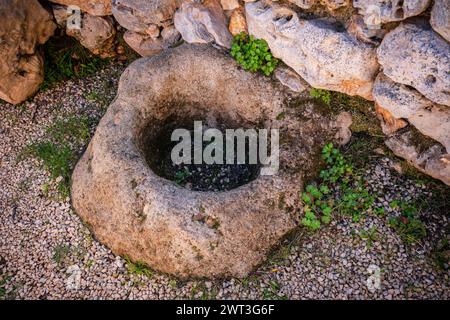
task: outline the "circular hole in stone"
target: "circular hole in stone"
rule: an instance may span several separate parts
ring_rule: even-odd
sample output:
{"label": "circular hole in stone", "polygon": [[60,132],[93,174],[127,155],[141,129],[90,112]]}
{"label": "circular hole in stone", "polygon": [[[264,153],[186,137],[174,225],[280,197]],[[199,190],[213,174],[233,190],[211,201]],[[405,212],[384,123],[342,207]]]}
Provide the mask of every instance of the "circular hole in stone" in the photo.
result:
{"label": "circular hole in stone", "polygon": [[[260,171],[260,164],[248,164],[249,154],[248,140],[246,140],[245,148],[246,160],[244,164],[237,164],[236,147],[235,143],[234,161],[233,164],[226,164],[226,144],[225,139],[226,133],[226,129],[236,129],[241,128],[246,129],[240,124],[232,123],[222,120],[209,123],[200,118],[179,119],[172,116],[162,122],[152,121],[151,126],[147,126],[142,135],[140,146],[145,156],[147,163],[154,173],[181,186],[194,191],[205,191],[214,192],[225,191],[233,189],[255,180],[258,176]],[[194,121],[202,121],[202,126],[203,132],[207,129],[213,128],[219,130],[223,136],[223,164],[206,164],[203,160],[201,164],[194,164]],[[189,131],[191,138],[191,164],[175,164],[172,160],[171,154],[173,149],[180,141],[171,141],[172,132],[176,129],[185,129]],[[202,152],[210,142],[208,141],[202,141]],[[247,128],[255,129],[254,125]]]}

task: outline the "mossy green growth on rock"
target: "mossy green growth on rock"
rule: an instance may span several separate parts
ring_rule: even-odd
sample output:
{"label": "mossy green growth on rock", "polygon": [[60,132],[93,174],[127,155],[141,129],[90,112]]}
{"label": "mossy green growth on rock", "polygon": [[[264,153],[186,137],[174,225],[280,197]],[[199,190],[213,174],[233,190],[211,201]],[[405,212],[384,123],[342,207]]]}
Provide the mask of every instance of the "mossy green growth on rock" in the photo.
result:
{"label": "mossy green growth on rock", "polygon": [[231,49],[231,55],[245,70],[253,72],[259,71],[268,76],[272,74],[278,64],[278,60],[272,56],[266,41],[262,39],[257,39],[242,32],[234,37]]}
{"label": "mossy green growth on rock", "polygon": [[321,103],[322,107],[327,109],[327,111],[333,114],[337,114],[343,111],[347,111],[351,113],[352,117],[352,124],[350,128],[353,133],[357,133],[364,132],[372,136],[384,136],[382,132],[380,122],[377,117],[374,108],[374,103],[357,96],[350,96],[339,92],[329,91],[322,89],[312,88],[310,92],[310,96]]}

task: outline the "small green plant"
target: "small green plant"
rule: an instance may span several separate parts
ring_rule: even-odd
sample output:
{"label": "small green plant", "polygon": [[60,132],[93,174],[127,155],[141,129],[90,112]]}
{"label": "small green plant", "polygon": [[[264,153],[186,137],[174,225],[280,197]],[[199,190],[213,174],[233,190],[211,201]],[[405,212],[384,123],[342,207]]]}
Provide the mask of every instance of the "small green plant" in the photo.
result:
{"label": "small green plant", "polygon": [[268,288],[264,288],[263,293],[263,299],[266,300],[285,300],[288,298],[284,295],[280,295],[279,292],[281,288],[278,282],[272,280],[270,281],[269,282],[269,286]]}
{"label": "small green plant", "polygon": [[411,244],[419,241],[426,236],[426,229],[423,223],[417,217],[417,209],[415,206],[402,201],[396,201],[393,207],[391,201],[391,207],[401,210],[401,213],[399,217],[389,219],[389,225],[397,231],[404,242]]}
{"label": "small green plant", "polygon": [[7,295],[7,291],[5,287],[10,278],[5,275],[0,275],[0,300],[5,300]]}
{"label": "small green plant", "polygon": [[203,281],[201,282],[195,282],[192,288],[191,289],[191,300],[199,299],[200,300],[211,300],[216,299],[217,293],[217,288],[213,287],[209,290],[208,289],[205,283]]}
{"label": "small green plant", "polygon": [[376,227],[374,226],[373,226],[367,230],[362,229],[359,233],[360,238],[366,241],[368,249],[369,248],[371,248],[374,242],[378,240],[378,232]]}
{"label": "small green plant", "polygon": [[432,256],[437,266],[443,270],[445,270],[449,268],[450,262],[450,243],[449,238],[442,238],[438,243],[436,247],[432,252]]}
{"label": "small green plant", "polygon": [[53,249],[53,255],[52,257],[53,261],[54,261],[59,264],[63,262],[66,257],[71,253],[71,249],[69,245],[59,244]]}
{"label": "small green plant", "polygon": [[340,212],[349,215],[351,215],[354,222],[358,222],[361,217],[361,213],[365,212],[373,207],[374,200],[373,196],[371,196],[366,188],[364,188],[360,180],[356,180],[352,186],[342,185],[343,192],[340,199],[339,208]]}
{"label": "small green plant", "polygon": [[68,37],[52,37],[44,46],[45,63],[44,64],[45,76],[44,81],[41,86],[41,90],[46,90],[58,82],[64,80],[74,78],[82,78],[94,74],[98,69],[106,64],[107,60],[102,59],[92,54],[77,41]]}
{"label": "small green plant", "polygon": [[315,185],[308,185],[306,188],[306,192],[303,192],[302,199],[304,204],[304,208],[305,216],[302,220],[302,224],[311,230],[316,230],[320,228],[321,223],[328,224],[331,220],[331,215],[333,208],[333,200],[326,197],[330,192],[330,189],[325,185],[320,185],[320,187],[316,187]]}
{"label": "small green plant", "polygon": [[[0,272],[0,300],[14,300],[16,297],[16,292],[18,288],[18,286],[14,284],[11,281],[14,277],[8,274]],[[9,289],[6,288],[6,287],[8,283],[11,288]]]}
{"label": "small green plant", "polygon": [[250,36],[242,32],[234,37],[231,48],[231,55],[246,71],[255,72],[259,71],[268,76],[272,74],[278,64],[278,60],[272,56],[266,41],[262,39],[255,39],[251,34]]}
{"label": "small green plant", "polygon": [[[304,206],[304,211],[305,215],[301,222],[304,226],[313,231],[318,230],[322,224],[329,224],[331,220],[333,211],[343,214],[351,215],[354,221],[359,221],[361,213],[365,212],[372,207],[374,200],[362,183],[360,178],[353,173],[353,167],[344,157],[339,150],[334,147],[330,142],[322,148],[322,158],[326,165],[325,169],[321,170],[319,184],[309,184],[301,196]],[[339,184],[338,198],[331,191],[336,189]]]}
{"label": "small green plant", "polygon": [[330,105],[331,103],[331,94],[329,91],[321,89],[313,88],[310,91],[310,96],[312,97],[320,100],[327,105]]}
{"label": "small green plant", "polygon": [[188,177],[189,177],[193,174],[189,171],[189,169],[185,167],[184,169],[176,172],[175,175],[175,180],[174,178],[175,183],[179,185],[183,185]]}
{"label": "small green plant", "polygon": [[137,275],[140,276],[144,276],[150,278],[153,276],[153,271],[147,267],[148,266],[144,263],[139,261],[133,262],[127,257],[125,257],[126,265],[129,274]]}
{"label": "small green plant", "polygon": [[173,288],[177,288],[178,284],[176,279],[172,279],[170,280],[169,281],[169,286]]}
{"label": "small green plant", "polygon": [[87,94],[86,94],[85,98],[90,101],[94,101],[94,102],[99,100],[99,94],[95,91],[93,91],[91,92]]}
{"label": "small green plant", "polygon": [[325,162],[328,167],[320,172],[320,177],[326,182],[336,183],[340,178],[347,176],[346,182],[348,181],[348,177],[353,173],[353,167],[345,160],[343,156],[338,149],[334,148],[333,144],[329,143],[323,147],[322,152],[322,158]]}

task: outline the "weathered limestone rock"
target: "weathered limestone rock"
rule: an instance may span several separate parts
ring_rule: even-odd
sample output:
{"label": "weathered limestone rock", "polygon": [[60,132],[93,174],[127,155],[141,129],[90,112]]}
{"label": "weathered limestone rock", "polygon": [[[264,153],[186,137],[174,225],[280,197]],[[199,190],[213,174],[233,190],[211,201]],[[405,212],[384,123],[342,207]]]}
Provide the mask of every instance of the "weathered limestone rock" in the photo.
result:
{"label": "weathered limestone rock", "polygon": [[220,0],[221,5],[224,11],[225,10],[232,10],[236,9],[240,7],[239,2],[238,0]]}
{"label": "weathered limestone rock", "polygon": [[294,4],[303,9],[309,9],[318,1],[316,0],[288,0],[289,2]]}
{"label": "weathered limestone rock", "polygon": [[171,20],[179,4],[180,0],[112,0],[112,13],[120,25],[131,31],[145,34],[149,32],[151,33],[153,29],[153,25],[164,25],[166,22]]}
{"label": "weathered limestone rock", "polygon": [[375,111],[377,115],[377,116],[381,122],[381,126],[383,133],[387,135],[391,135],[400,129],[406,127],[408,124],[408,122],[400,118],[397,118],[393,116],[391,112],[386,109],[382,107],[377,103],[375,103]]}
{"label": "weathered limestone rock", "polygon": [[181,37],[178,31],[172,26],[168,26],[163,29],[160,36],[155,38],[151,36],[133,32],[131,31],[126,31],[124,35],[124,39],[129,46],[138,53],[142,56],[150,56],[155,55],[160,53],[164,50],[174,45],[180,41]]}
{"label": "weathered limestone rock", "polygon": [[350,141],[352,133],[350,129],[350,128],[352,124],[352,117],[350,113],[345,111],[339,114],[336,119],[336,127],[340,128],[341,129],[336,132],[335,138],[339,143],[340,145],[344,145],[348,143]]}
{"label": "weathered limestone rock", "polygon": [[320,3],[326,7],[327,9],[331,11],[348,6],[350,0],[320,0]]}
{"label": "weathered limestone rock", "polygon": [[450,44],[441,37],[425,24],[415,23],[403,23],[386,35],[377,51],[378,55],[378,61],[382,65],[384,74],[396,82],[414,87],[416,89],[427,98],[439,104],[450,106]]}
{"label": "weathered limestone rock", "polygon": [[280,82],[291,90],[298,93],[304,92],[307,88],[307,83],[296,73],[290,69],[288,68],[283,67],[279,67],[275,70],[274,74],[275,76]]}
{"label": "weathered limestone rock", "polygon": [[321,5],[325,6],[328,10],[332,11],[349,5],[350,0],[288,0],[289,2],[294,4],[303,9],[310,9],[315,5],[320,3]]}
{"label": "weathered limestone rock", "polygon": [[353,15],[347,23],[347,32],[358,40],[372,45],[378,46],[385,35],[386,34],[386,30],[382,28],[374,29],[369,28],[365,23],[363,17],[360,15]]}
{"label": "weathered limestone rock", "polygon": [[35,93],[38,89],[44,78],[43,59],[41,55],[37,50],[37,46],[46,42],[53,33],[56,27],[52,20],[52,16],[41,6],[37,0],[0,0],[0,15],[1,19],[0,28],[0,98],[10,103],[16,104],[24,101]]}
{"label": "weathered limestone rock", "polygon": [[405,159],[411,164],[419,170],[433,177],[442,181],[448,185],[450,185],[450,154],[447,153],[443,147],[437,144],[431,145],[422,145],[416,140],[420,140],[414,136],[418,134],[411,131],[408,131],[403,133],[393,136],[386,140],[386,144],[396,155]]}
{"label": "weathered limestone rock", "polygon": [[230,22],[228,28],[231,34],[234,35],[241,34],[239,33],[243,32],[247,33],[247,26],[244,12],[243,8],[238,8],[233,11],[230,18]]}
{"label": "weathered limestone rock", "polygon": [[63,5],[58,5],[54,4],[56,5],[52,5],[52,9],[55,20],[57,24],[60,28],[66,28],[67,20],[70,15],[71,15],[68,11],[67,7]]}
{"label": "weathered limestone rock", "polygon": [[71,5],[79,7],[82,11],[95,16],[102,16],[111,15],[112,11],[111,0],[50,0],[51,2],[61,4],[67,6]]}
{"label": "weathered limestone rock", "polygon": [[313,87],[343,92],[350,95],[358,95],[371,100],[373,82],[377,73],[379,66],[377,62],[375,49],[369,45],[356,40],[346,32],[341,30],[335,23],[324,19],[300,20],[295,12],[277,4],[270,5],[263,1],[247,3],[246,8],[247,21],[249,32],[257,38],[262,38],[266,40],[274,56],[279,58],[294,70]]}
{"label": "weathered limestone rock", "polygon": [[440,142],[447,150],[450,154],[450,108],[440,105],[434,103],[424,97],[417,91],[409,87],[394,82],[384,75],[380,73],[375,82],[374,86],[373,95],[376,102],[383,108],[389,111],[396,118],[403,118],[413,125],[422,133]]}
{"label": "weathered limestone rock", "polygon": [[75,38],[86,48],[90,50],[91,52],[104,58],[109,57],[114,55],[114,48],[113,48],[116,31],[111,17],[94,16],[89,14],[84,14],[82,18],[81,27],[80,29],[74,28],[66,28],[66,34]]}
{"label": "weathered limestone rock", "polygon": [[450,1],[446,0],[435,0],[431,13],[430,23],[434,30],[438,33],[445,39],[450,42]]}
{"label": "weathered limestone rock", "polygon": [[379,21],[381,23],[385,23],[395,21],[400,21],[410,17],[418,15],[427,9],[431,1],[429,0],[416,0],[412,1],[396,0],[353,0],[353,6],[359,10],[359,13],[363,15],[366,23],[371,24],[375,21]]}
{"label": "weathered limestone rock", "polygon": [[[230,56],[210,46],[185,45],[168,50],[157,56],[139,59],[129,66],[121,77],[117,96],[98,125],[96,132],[85,153],[74,170],[72,192],[73,205],[77,212],[91,227],[97,239],[110,247],[113,252],[146,263],[154,269],[182,277],[206,277],[245,276],[264,259],[269,250],[288,232],[298,224],[301,202],[298,196],[302,189],[303,176],[312,173],[320,156],[321,147],[339,128],[333,127],[336,121],[311,102],[304,101],[300,119],[297,112],[286,105],[286,95],[281,85],[260,75],[249,73],[239,68]],[[221,121],[229,128],[247,127],[254,128],[255,123],[264,123],[265,128],[280,128],[290,143],[289,148],[280,148],[280,169],[276,175],[260,175],[254,180],[235,189],[221,192],[197,192],[182,187],[157,175],[147,163],[157,154],[158,143],[165,143],[157,135],[173,120],[176,127],[185,120],[204,119],[212,122]],[[286,112],[284,119],[278,119],[279,112]],[[196,219],[200,213],[206,219]],[[201,220],[216,222],[211,224]]]}
{"label": "weathered limestone rock", "polygon": [[183,3],[174,15],[174,23],[176,28],[180,33],[185,41],[189,43],[208,43],[213,41],[219,45],[227,48],[231,47],[232,36],[228,30],[227,25],[227,21],[222,9],[218,0],[205,0],[203,4],[199,3]]}

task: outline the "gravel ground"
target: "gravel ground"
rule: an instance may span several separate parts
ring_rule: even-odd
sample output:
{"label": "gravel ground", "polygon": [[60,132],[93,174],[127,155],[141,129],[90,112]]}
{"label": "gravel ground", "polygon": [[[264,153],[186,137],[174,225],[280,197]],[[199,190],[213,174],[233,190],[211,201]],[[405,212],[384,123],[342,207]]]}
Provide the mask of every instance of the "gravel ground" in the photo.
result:
{"label": "gravel ground", "polygon": [[[230,279],[218,281],[195,280],[183,281],[154,272],[132,271],[126,261],[95,240],[87,228],[72,209],[69,198],[60,200],[51,191],[54,184],[40,162],[30,157],[17,161],[25,145],[41,138],[49,125],[57,119],[69,115],[87,115],[93,120],[98,120],[113,97],[119,76],[124,67],[112,64],[89,79],[68,81],[37,95],[30,101],[20,106],[14,106],[0,102],[0,299],[172,299],[176,298],[261,299],[283,298],[294,299],[450,299],[448,263],[438,268],[435,257],[436,246],[448,235],[448,212],[430,209],[422,215],[428,234],[422,242],[412,245],[405,245],[396,231],[389,227],[386,217],[371,215],[356,224],[347,217],[333,219],[332,223],[313,235],[301,230],[283,244],[282,248],[269,258],[267,262],[246,279]],[[431,197],[435,191],[427,186],[398,175],[395,170],[396,163],[386,157],[374,155],[372,163],[366,171],[368,186],[376,197],[377,205],[385,207],[388,216],[395,216],[399,213],[388,206],[391,200],[399,197],[410,202],[420,197]],[[380,286],[369,290],[367,280],[374,279],[378,269],[380,273]],[[359,235],[374,227],[376,233],[372,242]]]}

